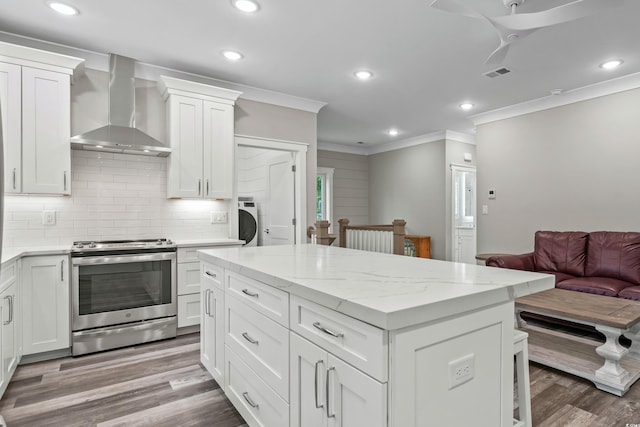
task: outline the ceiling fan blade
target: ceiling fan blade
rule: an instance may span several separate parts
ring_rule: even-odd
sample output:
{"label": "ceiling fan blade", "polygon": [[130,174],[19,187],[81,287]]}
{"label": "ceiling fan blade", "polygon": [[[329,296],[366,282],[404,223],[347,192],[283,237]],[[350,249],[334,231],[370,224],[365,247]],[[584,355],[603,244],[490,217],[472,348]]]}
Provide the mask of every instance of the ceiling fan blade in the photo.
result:
{"label": "ceiling fan blade", "polygon": [[485,18],[485,16],[479,13],[475,10],[456,0],[434,0],[430,5],[430,7],[451,13],[458,14],[474,18]]}
{"label": "ceiling fan blade", "polygon": [[622,5],[625,0],[575,0],[571,2],[545,11],[530,13],[518,13],[504,16],[487,18],[492,22],[507,29],[515,31],[546,27],[563,23],[578,19],[604,11]]}
{"label": "ceiling fan blade", "polygon": [[490,55],[485,62],[485,64],[498,64],[502,63],[506,56],[510,47],[510,43],[501,43],[499,47],[495,50]]}

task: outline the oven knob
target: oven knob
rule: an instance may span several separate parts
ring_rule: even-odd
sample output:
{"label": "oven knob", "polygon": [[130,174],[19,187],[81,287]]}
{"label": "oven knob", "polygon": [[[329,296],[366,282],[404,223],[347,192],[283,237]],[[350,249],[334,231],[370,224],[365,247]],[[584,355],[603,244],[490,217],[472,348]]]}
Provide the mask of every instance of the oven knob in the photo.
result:
{"label": "oven knob", "polygon": [[96,243],[94,242],[90,242],[92,243],[89,243],[88,247],[91,248],[96,248]]}
{"label": "oven knob", "polygon": [[78,243],[74,246],[77,248],[83,248],[84,246],[83,244],[79,243]]}
{"label": "oven knob", "polygon": [[166,245],[171,245],[174,243],[170,240],[167,240],[166,243]]}

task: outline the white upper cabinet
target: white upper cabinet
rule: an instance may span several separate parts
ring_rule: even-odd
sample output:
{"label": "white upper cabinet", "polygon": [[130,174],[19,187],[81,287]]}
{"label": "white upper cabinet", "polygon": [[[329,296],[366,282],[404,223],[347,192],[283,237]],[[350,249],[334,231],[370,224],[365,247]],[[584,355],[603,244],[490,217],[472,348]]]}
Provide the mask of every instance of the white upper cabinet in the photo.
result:
{"label": "white upper cabinet", "polygon": [[167,133],[172,152],[168,159],[168,198],[189,198],[228,199],[232,198],[233,182],[233,163],[234,105],[241,92],[216,87],[168,77],[162,75],[158,83],[158,87],[166,103],[167,109]]}
{"label": "white upper cabinet", "polygon": [[53,194],[69,195],[71,190],[70,149],[70,84],[83,70],[83,59],[76,58],[0,42],[0,107],[2,111],[3,138],[5,153],[5,192],[10,193]]}

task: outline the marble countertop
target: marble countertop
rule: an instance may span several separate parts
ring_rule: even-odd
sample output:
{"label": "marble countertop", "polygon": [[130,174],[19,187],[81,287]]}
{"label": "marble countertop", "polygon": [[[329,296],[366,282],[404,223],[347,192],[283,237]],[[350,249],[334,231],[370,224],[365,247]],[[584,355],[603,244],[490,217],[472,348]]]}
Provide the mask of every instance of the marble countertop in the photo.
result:
{"label": "marble countertop", "polygon": [[435,320],[492,305],[507,302],[515,298],[548,289],[553,288],[555,282],[553,276],[544,274],[370,252],[328,246],[302,245],[211,249],[197,252],[201,259],[299,296],[386,330],[394,330]]}
{"label": "marble countertop", "polygon": [[[62,255],[70,253],[71,244],[67,245],[49,246],[27,247],[6,247],[2,249],[1,263],[11,262],[21,257],[30,256]],[[196,239],[182,240],[180,239],[174,240],[178,247],[216,246],[231,245],[240,245],[245,244],[243,240],[224,238],[211,238],[207,239]]]}

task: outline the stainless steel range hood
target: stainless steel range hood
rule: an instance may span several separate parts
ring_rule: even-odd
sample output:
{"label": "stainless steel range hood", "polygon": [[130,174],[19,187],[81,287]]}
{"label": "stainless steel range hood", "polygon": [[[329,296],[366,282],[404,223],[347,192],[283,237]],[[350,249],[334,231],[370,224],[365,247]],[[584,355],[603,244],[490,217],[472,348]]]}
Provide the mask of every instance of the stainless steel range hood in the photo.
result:
{"label": "stainless steel range hood", "polygon": [[72,137],[71,142],[72,149],[79,149],[164,157],[168,156],[172,150],[159,141],[135,128],[135,80],[134,75],[135,63],[133,59],[117,55],[111,53],[109,61],[110,74],[109,79],[109,125]]}

